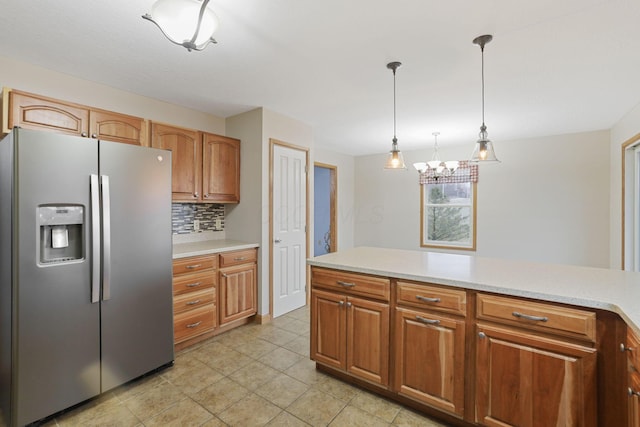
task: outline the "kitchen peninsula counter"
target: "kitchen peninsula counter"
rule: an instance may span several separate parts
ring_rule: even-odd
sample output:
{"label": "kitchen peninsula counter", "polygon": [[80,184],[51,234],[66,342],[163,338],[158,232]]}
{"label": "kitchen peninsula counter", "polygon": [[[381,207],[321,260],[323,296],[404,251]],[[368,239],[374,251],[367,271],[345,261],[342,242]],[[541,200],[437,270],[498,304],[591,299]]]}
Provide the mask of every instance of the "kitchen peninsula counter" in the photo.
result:
{"label": "kitchen peninsula counter", "polygon": [[444,285],[454,287],[579,306],[610,311],[619,315],[636,333],[640,335],[640,273],[609,269],[539,263],[464,255],[370,247],[358,247],[309,259],[308,264],[313,266]]}

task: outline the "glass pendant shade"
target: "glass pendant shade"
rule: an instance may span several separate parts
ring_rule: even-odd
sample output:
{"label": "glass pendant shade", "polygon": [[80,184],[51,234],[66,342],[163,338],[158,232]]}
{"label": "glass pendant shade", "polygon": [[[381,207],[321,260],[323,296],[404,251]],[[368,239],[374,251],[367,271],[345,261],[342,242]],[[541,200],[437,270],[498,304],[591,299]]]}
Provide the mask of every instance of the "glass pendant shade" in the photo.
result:
{"label": "glass pendant shade", "polygon": [[[196,0],[156,0],[151,9],[151,14],[143,15],[143,18],[155,23],[169,40],[174,43],[183,46],[189,50],[203,50],[209,43],[216,43],[212,36],[219,26],[219,20],[215,13],[207,7],[209,0],[200,1]],[[202,14],[202,19],[199,24],[200,14]]]}
{"label": "glass pendant shade", "polygon": [[488,139],[488,135],[486,131],[486,126],[482,125],[478,140],[476,143],[470,161],[475,162],[501,162],[497,158],[495,154],[493,143]]}
{"label": "glass pendant shade", "polygon": [[384,169],[407,169],[404,160],[402,152],[398,148],[397,141],[398,140],[394,138],[392,146],[392,150],[388,154],[386,163]]}

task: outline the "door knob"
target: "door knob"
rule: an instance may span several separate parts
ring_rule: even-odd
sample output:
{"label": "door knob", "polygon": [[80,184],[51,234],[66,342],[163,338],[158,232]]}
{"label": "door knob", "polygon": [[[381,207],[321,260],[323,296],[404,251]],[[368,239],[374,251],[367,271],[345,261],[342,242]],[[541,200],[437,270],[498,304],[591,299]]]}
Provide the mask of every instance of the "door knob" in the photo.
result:
{"label": "door knob", "polygon": [[283,241],[280,239],[276,239],[275,238],[274,243],[280,243]]}

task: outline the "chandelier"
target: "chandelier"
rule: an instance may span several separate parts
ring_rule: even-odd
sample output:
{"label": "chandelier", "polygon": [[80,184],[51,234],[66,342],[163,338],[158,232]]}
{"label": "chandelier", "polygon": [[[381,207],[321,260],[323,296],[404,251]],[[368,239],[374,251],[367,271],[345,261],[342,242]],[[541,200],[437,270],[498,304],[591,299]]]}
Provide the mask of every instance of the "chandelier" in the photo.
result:
{"label": "chandelier", "polygon": [[450,176],[454,174],[459,165],[459,161],[442,161],[440,158],[438,148],[438,142],[437,138],[440,133],[438,132],[433,132],[434,140],[434,152],[430,161],[426,162],[418,162],[413,164],[414,168],[420,173],[427,173],[431,176],[436,178]]}

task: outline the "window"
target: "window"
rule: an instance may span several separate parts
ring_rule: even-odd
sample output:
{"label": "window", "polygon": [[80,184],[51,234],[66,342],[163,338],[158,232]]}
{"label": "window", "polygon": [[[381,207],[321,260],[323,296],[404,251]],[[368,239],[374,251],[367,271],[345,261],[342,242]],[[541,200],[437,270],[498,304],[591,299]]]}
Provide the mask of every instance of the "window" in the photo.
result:
{"label": "window", "polygon": [[464,182],[442,183],[436,182],[421,184],[421,247],[430,247],[450,248],[468,250],[475,250],[476,242],[476,182]]}

